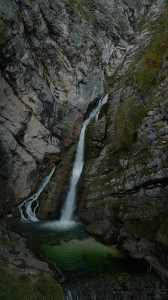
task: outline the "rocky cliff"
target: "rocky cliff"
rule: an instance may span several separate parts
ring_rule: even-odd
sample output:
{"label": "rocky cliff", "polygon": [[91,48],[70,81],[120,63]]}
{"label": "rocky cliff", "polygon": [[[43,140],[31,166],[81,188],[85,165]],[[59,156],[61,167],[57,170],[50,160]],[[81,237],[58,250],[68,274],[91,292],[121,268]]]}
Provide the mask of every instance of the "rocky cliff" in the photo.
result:
{"label": "rocky cliff", "polygon": [[54,274],[49,268],[48,264],[39,260],[33,256],[30,250],[26,249],[26,241],[18,235],[0,226],[0,282],[1,286],[0,293],[1,299],[49,299],[49,300],[53,299],[64,300],[63,292],[60,285],[56,282]]}
{"label": "rocky cliff", "polygon": [[[78,136],[82,117],[89,103],[102,94],[104,90],[103,84],[104,78],[112,76],[116,68],[122,61],[127,51],[134,45],[135,33],[137,26],[146,12],[149,8],[150,1],[124,0],[115,1],[83,0],[45,1],[39,0],[0,0],[0,88],[1,92],[0,99],[1,112],[0,141],[1,166],[0,173],[0,217],[13,212],[14,207],[35,190],[42,179],[55,163],[57,164],[61,159],[66,160],[65,155],[75,143]],[[61,194],[60,181],[64,185],[67,181],[66,172],[59,176],[62,164],[58,163],[59,169],[54,178],[59,178],[58,183],[53,190],[52,195],[59,189]],[[70,150],[69,161],[66,170],[69,170],[74,151]],[[43,218],[49,214],[41,205]],[[57,215],[55,209],[53,215]]]}
{"label": "rocky cliff", "polygon": [[81,199],[78,211],[80,218],[85,221],[89,232],[100,237],[105,241],[110,243],[115,242],[120,243],[133,257],[144,259],[165,275],[168,265],[167,259],[168,243],[167,219],[168,213],[168,20],[168,7],[166,1],[155,1],[137,29],[134,47],[128,52],[120,66],[116,70],[114,75],[106,80],[106,85],[110,90],[108,103],[103,107],[97,123],[89,125],[87,130],[86,151],[86,162]]}

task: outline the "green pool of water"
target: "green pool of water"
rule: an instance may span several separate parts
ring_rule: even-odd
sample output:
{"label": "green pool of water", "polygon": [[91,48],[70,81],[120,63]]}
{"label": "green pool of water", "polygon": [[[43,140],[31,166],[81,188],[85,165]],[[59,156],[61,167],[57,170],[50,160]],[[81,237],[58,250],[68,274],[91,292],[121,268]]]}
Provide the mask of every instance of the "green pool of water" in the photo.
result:
{"label": "green pool of water", "polygon": [[123,255],[117,250],[115,246],[111,247],[108,247],[98,242],[94,239],[90,237],[91,238],[86,238],[82,240],[73,239],[73,240],[66,242],[62,240],[60,244],[55,246],[46,245],[42,245],[42,250],[46,257],[55,262],[64,273],[68,274],[74,272],[75,276],[82,276],[86,275],[95,276],[102,273],[106,272],[110,273],[112,269],[114,273],[115,272],[121,271],[121,267],[117,262],[116,258],[123,258]]}
{"label": "green pool of water", "polygon": [[60,230],[54,227],[48,227],[48,222],[40,222],[36,223],[21,224],[14,230],[27,239],[28,244],[30,248],[40,255],[54,263],[68,279],[79,279],[94,278],[106,275],[114,275],[124,273],[136,273],[144,271],[144,267],[136,262],[127,257],[114,246],[108,246],[101,243],[86,234],[84,226],[79,225],[68,230]]}

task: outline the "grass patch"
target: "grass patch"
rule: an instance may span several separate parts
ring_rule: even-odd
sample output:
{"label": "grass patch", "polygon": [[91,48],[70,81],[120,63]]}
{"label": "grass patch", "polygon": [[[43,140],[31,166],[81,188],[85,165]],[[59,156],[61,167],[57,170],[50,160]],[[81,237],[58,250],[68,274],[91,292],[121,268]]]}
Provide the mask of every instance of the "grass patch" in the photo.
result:
{"label": "grass patch", "polygon": [[47,276],[48,275],[41,274],[41,276],[34,276],[34,278],[30,280],[28,276],[23,275],[19,277],[19,278],[14,275],[11,275],[6,268],[0,267],[0,279],[1,277],[0,286],[0,299],[3,300],[16,300],[20,299],[25,300],[31,299],[32,300],[63,300],[63,295],[62,290],[60,286],[56,281],[55,279]]}

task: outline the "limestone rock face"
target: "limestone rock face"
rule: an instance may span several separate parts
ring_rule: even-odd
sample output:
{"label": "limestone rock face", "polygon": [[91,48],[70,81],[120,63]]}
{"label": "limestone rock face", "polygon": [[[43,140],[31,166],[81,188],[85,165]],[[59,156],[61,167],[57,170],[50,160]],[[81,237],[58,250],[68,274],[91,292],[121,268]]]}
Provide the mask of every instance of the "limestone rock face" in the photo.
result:
{"label": "limestone rock face", "polygon": [[27,0],[0,0],[0,92],[0,101],[1,111],[0,120],[1,124],[0,131],[0,151],[1,155],[0,170],[0,216],[10,213],[17,204],[35,190],[47,171],[49,172],[53,164],[61,159],[67,150],[76,142],[77,134],[76,127],[90,102],[103,93],[103,81],[106,75],[112,76],[116,68],[123,59],[125,54],[133,45],[135,28],[150,5],[150,0],[136,1],[122,1],[96,0],[92,1],[68,0],[61,1]]}
{"label": "limestone rock face", "polygon": [[[161,272],[166,273],[163,269],[168,267],[167,262],[168,237],[167,232],[168,202],[168,84],[168,72],[167,47],[162,44],[167,34],[168,24],[160,25],[167,20],[168,12],[164,1],[156,1],[149,10],[147,15],[143,20],[143,25],[137,30],[135,45],[126,56],[125,59],[109,82],[110,88],[108,104],[105,110],[103,109],[98,122],[88,127],[87,137],[91,138],[86,141],[87,151],[82,194],[78,214],[81,219],[88,223],[88,231],[100,237],[107,242],[120,242],[135,258],[144,258]],[[102,136],[102,128],[106,129]],[[110,222],[111,226],[104,226]]]}

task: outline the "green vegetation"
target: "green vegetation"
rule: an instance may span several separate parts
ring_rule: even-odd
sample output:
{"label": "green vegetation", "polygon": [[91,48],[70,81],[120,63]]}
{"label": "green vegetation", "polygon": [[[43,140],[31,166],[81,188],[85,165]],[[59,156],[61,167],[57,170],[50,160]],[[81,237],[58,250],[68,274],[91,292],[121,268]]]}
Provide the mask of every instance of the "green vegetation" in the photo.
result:
{"label": "green vegetation", "polygon": [[119,212],[123,202],[122,199],[115,199],[117,200],[109,201],[109,210],[112,215],[113,213],[115,217],[118,215],[118,211]]}
{"label": "green vegetation", "polygon": [[115,84],[115,80],[117,75],[117,69],[112,76],[107,77],[105,81],[104,82],[104,91],[107,92],[108,92],[108,90],[113,88]]}
{"label": "green vegetation", "polygon": [[[168,60],[168,6],[167,6],[164,13],[160,19],[156,30],[153,34],[147,50],[145,54],[143,56],[143,65],[142,69],[138,72],[137,73],[137,79],[139,83],[140,88],[142,88],[154,85],[160,80],[159,75],[159,73],[163,65],[164,61]],[[164,80],[163,76],[161,79]]]}
{"label": "green vegetation", "polygon": [[4,23],[2,19],[0,17],[0,49],[2,48],[8,43],[9,39],[9,35],[8,30]]}
{"label": "green vegetation", "polygon": [[159,228],[157,235],[158,235],[158,239],[164,243],[168,245],[168,221],[167,219],[163,222],[162,222],[160,227]]}
{"label": "green vegetation", "polygon": [[132,142],[135,142],[137,139],[137,130],[140,126],[141,125],[143,120],[147,113],[147,110],[140,104],[136,105],[134,100],[132,99],[127,102],[120,105],[117,115],[117,120],[115,132],[115,138],[118,143],[118,148],[120,149],[127,150],[132,146]]}
{"label": "green vegetation", "polygon": [[103,118],[102,117],[107,115],[109,104],[108,100],[101,108],[99,115],[99,119]]}
{"label": "green vegetation", "polygon": [[57,283],[55,279],[43,274],[39,276],[35,276],[30,278],[26,275],[20,275],[20,277],[15,276],[14,274],[10,274],[7,269],[7,268],[0,267],[0,275],[1,279],[0,284],[0,299],[3,300],[16,300],[20,299],[27,300],[29,299],[34,300],[63,300],[63,295],[62,290],[58,283]]}
{"label": "green vegetation", "polygon": [[[103,178],[93,180],[91,183],[92,189],[98,190],[102,190],[100,191],[105,192],[113,189],[120,186],[124,188],[124,186],[122,186],[122,182],[124,182],[123,173],[123,171],[121,170],[116,171],[110,172],[102,177]],[[112,180],[116,180],[112,183],[111,182]]]}
{"label": "green vegetation", "polygon": [[[168,6],[158,21],[158,25],[154,27],[154,24],[150,24],[151,28],[151,39],[145,50],[141,47],[138,51],[135,61],[133,61],[123,76],[121,71],[123,66],[124,61],[113,76],[108,78],[105,82],[105,88],[115,88],[115,91],[120,90],[121,96],[120,95],[121,102],[115,115],[107,120],[109,124],[113,119],[113,126],[115,126],[111,133],[109,131],[105,143],[108,147],[105,155],[97,167],[98,173],[102,175],[108,171],[109,175],[102,176],[102,178],[98,180],[94,180],[91,184],[92,188],[96,183],[98,188],[103,191],[110,191],[116,187],[120,190],[124,185],[127,172],[125,164],[136,169],[136,167],[140,166],[139,173],[139,177],[150,176],[149,174],[158,172],[158,168],[149,170],[147,167],[148,159],[152,154],[150,151],[150,144],[147,136],[144,132],[138,139],[138,130],[143,123],[149,111],[156,107],[160,106],[160,102],[165,103],[166,106],[167,97],[164,95],[159,98],[154,98],[154,94],[159,83],[167,77],[167,74],[164,69],[165,62],[168,58]],[[159,131],[163,129],[165,125],[160,123],[155,125],[155,130]],[[130,85],[130,98],[125,97],[124,89],[128,88]],[[124,166],[120,161],[124,161]],[[136,177],[132,179],[136,181]],[[113,179],[112,183],[109,182]],[[140,70],[137,72],[137,68]],[[164,141],[166,146],[166,141]]]}
{"label": "green vegetation", "polygon": [[[70,13],[73,15],[77,15],[79,11],[80,13],[80,21],[81,19],[81,14],[82,16],[82,17],[86,22],[91,23],[95,20],[95,15],[91,7],[93,5],[102,13],[107,13],[106,8],[102,5],[94,0],[71,0],[69,1],[70,7]],[[97,30],[94,25],[93,29],[92,27],[92,32],[95,37],[97,36]]]}
{"label": "green vegetation", "polygon": [[[117,171],[121,166],[120,164],[120,160],[127,162],[129,157],[127,152],[121,151],[116,147],[115,148],[116,143],[117,142],[113,141],[109,144],[108,144],[108,148],[106,152],[106,154],[101,161],[100,166],[98,164],[97,170],[101,175],[102,171],[110,166],[113,172]],[[106,142],[108,143],[109,140]],[[112,137],[111,138],[112,140]]]}
{"label": "green vegetation", "polygon": [[145,220],[141,221],[137,220],[130,220],[125,222],[125,227],[128,233],[134,235],[138,236],[149,241],[150,241],[154,240],[157,232],[159,228],[161,223],[163,222],[163,218],[159,217],[151,220]]}
{"label": "green vegetation", "polygon": [[[149,91],[149,89],[155,87],[158,83],[162,81],[167,77],[167,73],[163,68],[164,64],[168,59],[168,4],[162,15],[159,19],[156,27],[156,23],[148,22],[147,29],[151,31],[151,37],[148,45],[139,49],[139,51],[136,55],[136,59],[131,64],[125,74],[120,75],[124,62],[124,60],[122,63],[111,77],[106,78],[104,82],[104,87],[105,91],[111,89],[116,83],[116,87],[120,88],[124,85],[131,85],[132,87],[139,88],[139,92],[142,91],[144,95],[144,93]],[[120,27],[124,26],[121,21]]]}
{"label": "green vegetation", "polygon": [[119,20],[118,25],[122,31],[123,30],[124,30],[128,28],[127,24],[125,22],[120,21]]}
{"label": "green vegetation", "polygon": [[99,138],[101,141],[101,137],[99,133],[99,129],[93,124],[89,124],[87,127],[85,134],[85,146],[87,150],[85,154],[86,156],[86,158],[94,158],[98,157],[102,148],[102,144],[99,143]]}
{"label": "green vegetation", "polygon": [[98,8],[100,9],[98,10],[106,11],[105,7],[99,3],[94,0],[69,0],[70,5],[73,6],[77,6],[79,9],[82,8],[86,7],[87,8],[91,5],[93,5],[97,7]]}

